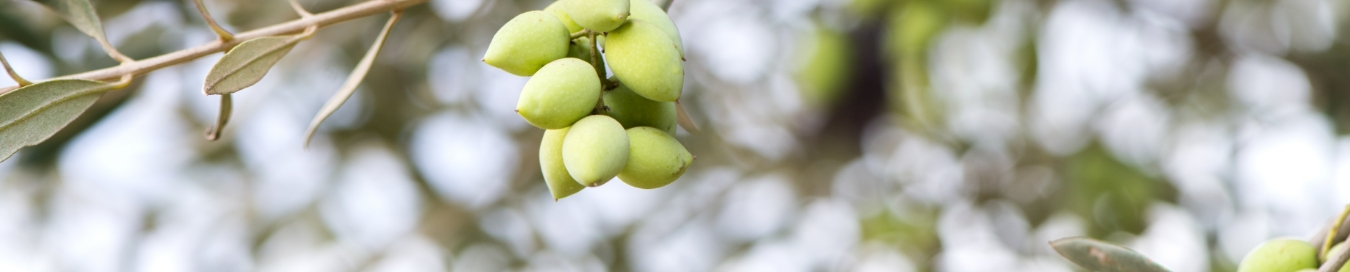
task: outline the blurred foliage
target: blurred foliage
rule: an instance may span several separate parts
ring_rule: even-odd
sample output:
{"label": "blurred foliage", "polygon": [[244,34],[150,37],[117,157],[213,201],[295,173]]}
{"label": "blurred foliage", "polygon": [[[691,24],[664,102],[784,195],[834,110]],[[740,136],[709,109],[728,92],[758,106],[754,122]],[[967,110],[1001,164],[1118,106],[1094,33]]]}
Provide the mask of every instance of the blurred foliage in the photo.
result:
{"label": "blurred foliage", "polygon": [[[200,95],[201,65],[193,63],[152,73],[182,80],[173,86],[152,86],[147,76],[100,99],[92,109],[44,144],[26,149],[0,169],[0,201],[12,194],[25,196],[39,230],[67,213],[62,203],[83,183],[68,180],[91,169],[65,169],[79,142],[102,136],[89,133],[149,98],[154,87],[171,88],[182,96],[159,99],[173,107],[169,129],[128,135],[155,134],[186,143],[186,164],[172,171],[176,186],[208,187],[244,215],[219,219],[244,226],[251,271],[275,262],[272,253],[315,249],[274,246],[311,238],[337,248],[358,244],[330,208],[343,192],[397,191],[399,177],[381,177],[377,186],[345,189],[371,148],[392,155],[394,173],[406,173],[417,209],[411,235],[432,241],[447,270],[525,270],[556,254],[579,270],[734,270],[779,246],[801,242],[808,252],[773,262],[786,267],[829,254],[845,255],[801,271],[848,271],[893,254],[913,271],[982,271],[971,267],[1011,264],[1005,271],[1071,271],[1046,244],[1057,235],[1084,236],[1129,245],[1169,266],[1159,255],[1196,257],[1197,271],[1233,271],[1233,252],[1245,252],[1244,235],[1288,235],[1285,227],[1322,219],[1322,210],[1293,214],[1276,199],[1251,199],[1266,192],[1242,161],[1266,132],[1285,132],[1281,125],[1323,122],[1330,127],[1326,149],[1345,149],[1341,136],[1350,135],[1350,52],[1346,46],[1350,4],[1336,0],[1239,1],[951,0],[820,0],[798,4],[773,1],[676,0],[670,9],[687,47],[686,95],[681,101],[705,132],[676,134],[697,158],[684,178],[658,191],[607,191],[609,198],[548,199],[536,156],[542,132],[507,120],[519,118],[501,106],[524,79],[494,73],[478,61],[494,31],[517,13],[545,8],[549,0],[434,0],[406,11],[356,96],[316,136],[318,147],[301,154],[333,157],[301,168],[303,158],[248,152],[301,150],[289,119],[307,120],[366,51],[387,14],[326,27],[285,57],[259,87],[243,90],[236,99],[236,118],[221,142],[207,142],[199,134],[212,124],[215,100]],[[117,47],[132,58],[147,58],[209,41],[213,37],[187,1],[95,0]],[[117,65],[94,44],[52,14],[26,1],[0,1],[0,45],[21,45],[50,65],[50,75],[72,74]],[[205,0],[228,30],[241,32],[297,18],[284,1]],[[1242,77],[1270,75],[1269,69],[1243,75],[1233,67],[1254,56],[1292,65],[1307,82],[1308,99],[1267,107],[1297,93],[1299,86],[1279,80],[1277,95],[1246,97]],[[175,229],[174,200],[157,195],[130,201],[138,236]],[[318,197],[304,198],[302,185],[280,186],[303,204],[275,215],[252,194],[270,183],[315,176]],[[1324,47],[1302,46],[1316,27],[1285,33],[1271,20],[1294,20],[1298,3],[1309,3],[1332,27]],[[345,267],[368,268],[400,254],[384,247],[356,247]],[[1143,111],[1164,116],[1119,126],[1113,114],[1131,99],[1158,102]],[[820,221],[842,221],[832,235],[810,232],[814,209],[844,202]],[[1146,124],[1161,127],[1155,150],[1139,151],[1115,138],[1147,137]],[[1194,165],[1178,163],[1183,150],[1223,146]],[[1147,240],[1199,240],[1199,250],[1178,246],[1149,251]],[[299,1],[315,14],[361,1]],[[1080,25],[1065,34],[1108,33],[1067,44],[1051,30]],[[1161,224],[1161,206],[1180,210],[1191,223]],[[417,143],[429,126],[450,132],[424,134],[467,143]],[[1305,201],[1320,205],[1344,199],[1328,188]],[[1184,52],[1166,57],[1168,44],[1142,43],[1145,38],[1179,43]],[[1219,136],[1191,140],[1185,130],[1203,127]],[[1166,7],[1196,2],[1193,18]],[[1197,229],[1194,236],[1155,234],[1168,229]],[[1052,99],[1059,85],[1082,97]],[[53,247],[50,238],[29,238],[33,248]],[[561,236],[552,226],[589,228]],[[418,152],[429,150],[438,154],[430,167]],[[1186,170],[1214,183],[1189,183]],[[269,166],[316,173],[271,173]],[[1291,182],[1340,186],[1341,180]],[[812,237],[846,244],[830,249]],[[462,197],[461,187],[483,191]],[[1153,64],[1174,57],[1177,66]],[[559,237],[586,240],[581,247]],[[1079,122],[1063,128],[1051,121]]]}

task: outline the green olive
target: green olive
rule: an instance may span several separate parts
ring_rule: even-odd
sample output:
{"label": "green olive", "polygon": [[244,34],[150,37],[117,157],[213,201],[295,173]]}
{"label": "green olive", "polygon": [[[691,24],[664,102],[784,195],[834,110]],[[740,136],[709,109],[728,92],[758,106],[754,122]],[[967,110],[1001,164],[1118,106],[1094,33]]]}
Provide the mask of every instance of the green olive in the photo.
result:
{"label": "green olive", "polygon": [[568,131],[563,143],[563,162],[568,173],[580,184],[592,187],[599,186],[612,179],[621,171],[628,160],[630,145],[628,137],[622,126],[613,118],[603,115],[590,115],[576,122]]}
{"label": "green olive", "polygon": [[561,1],[558,1],[551,4],[543,10],[551,13],[559,19],[567,28],[569,33],[575,33],[584,29],[574,21],[565,11],[562,6]]}
{"label": "green olive", "polygon": [[1280,238],[1268,241],[1258,246],[1246,255],[1239,265],[1238,272],[1291,272],[1309,268],[1316,268],[1318,264],[1317,251],[1312,245],[1303,240],[1286,238]]}
{"label": "green olive", "polygon": [[659,102],[644,98],[620,83],[618,87],[603,93],[604,103],[608,110],[607,114],[621,123],[625,129],[643,126],[653,127],[674,135],[677,114],[674,102]]}
{"label": "green olive", "polygon": [[584,28],[599,32],[607,32],[617,28],[627,20],[630,14],[630,2],[627,0],[561,0],[563,9],[577,24]]}
{"label": "green olive", "polygon": [[493,37],[489,45],[483,61],[490,65],[519,76],[529,76],[533,75],[546,64],[566,56],[570,36],[565,25],[554,16],[542,11],[528,11],[517,16],[506,23]]}
{"label": "green olive", "polygon": [[527,81],[516,106],[516,112],[529,123],[543,129],[557,129],[570,126],[575,122],[585,117],[593,110],[600,97],[600,82],[595,70],[589,63],[575,58],[564,58],[552,62],[540,69],[538,73]]}
{"label": "green olive", "polygon": [[546,130],[543,136],[539,150],[539,157],[541,169],[546,183],[555,201],[576,193],[585,188],[569,175],[563,163],[562,148],[564,140],[569,128],[560,128],[562,129]]}
{"label": "green olive", "polygon": [[569,47],[569,51],[567,57],[581,59],[579,60],[587,61],[591,61],[590,42],[589,38],[585,37],[580,37],[572,42],[572,43]]}
{"label": "green olive", "polygon": [[660,129],[642,126],[626,130],[630,145],[630,149],[627,162],[618,176],[623,182],[637,188],[652,189],[663,187],[678,179],[693,161],[693,157],[682,144],[673,137]]}
{"label": "green olive", "polygon": [[606,39],[604,55],[610,69],[618,80],[639,95],[652,100],[664,102],[673,102],[681,96],[684,77],[684,70],[678,49],[665,33],[653,24],[639,19],[635,19],[609,33]]}
{"label": "green olive", "polygon": [[684,50],[680,34],[675,24],[665,11],[649,0],[630,0],[631,6],[631,14],[630,19],[635,19],[649,22],[661,29],[674,43],[682,58],[684,55]]}

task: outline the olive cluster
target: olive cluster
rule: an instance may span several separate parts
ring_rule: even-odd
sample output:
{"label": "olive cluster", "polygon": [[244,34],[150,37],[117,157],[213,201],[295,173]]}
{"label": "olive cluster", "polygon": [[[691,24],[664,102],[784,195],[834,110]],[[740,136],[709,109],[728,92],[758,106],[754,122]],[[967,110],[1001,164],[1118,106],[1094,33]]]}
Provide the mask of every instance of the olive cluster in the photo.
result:
{"label": "olive cluster", "polygon": [[[1324,254],[1319,257],[1317,248],[1311,244],[1303,240],[1288,238],[1276,238],[1268,241],[1258,246],[1246,255],[1239,265],[1238,272],[1293,272],[1316,271],[1321,263],[1325,262],[1346,250],[1346,243],[1340,243],[1332,247]],[[1338,271],[1343,272],[1350,272],[1350,266],[1344,266]]]}
{"label": "olive cluster", "polygon": [[[673,22],[663,9],[648,0],[559,0],[541,11],[529,11],[512,18],[494,36],[482,61],[518,76],[529,76],[516,107],[517,113],[529,123],[545,131],[539,151],[540,163],[544,178],[555,200],[571,195],[589,186],[598,186],[616,177],[635,188],[652,189],[664,186],[679,178],[692,162],[693,156],[673,137],[677,116],[676,101],[681,95],[684,75],[682,42]],[[615,74],[605,79],[606,67]]]}

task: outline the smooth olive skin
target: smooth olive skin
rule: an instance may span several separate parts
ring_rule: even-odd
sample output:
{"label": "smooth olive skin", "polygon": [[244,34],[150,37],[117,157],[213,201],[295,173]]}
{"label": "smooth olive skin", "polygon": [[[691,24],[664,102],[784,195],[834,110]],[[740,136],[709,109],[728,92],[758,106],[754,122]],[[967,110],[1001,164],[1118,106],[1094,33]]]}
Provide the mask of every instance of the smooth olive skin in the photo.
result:
{"label": "smooth olive skin", "polygon": [[1284,238],[1278,238],[1266,242],[1258,246],[1246,255],[1239,265],[1238,272],[1293,272],[1308,268],[1314,268],[1318,266],[1317,250],[1308,242],[1296,239]]}
{"label": "smooth olive skin", "polygon": [[619,179],[631,186],[643,189],[653,189],[665,186],[678,179],[687,169],[694,159],[691,153],[680,143],[674,137],[659,129],[650,127],[636,127],[626,130],[630,144],[630,149],[626,165],[618,175]]}
{"label": "smooth olive skin", "polygon": [[590,42],[589,38],[585,37],[580,37],[572,42],[569,47],[569,51],[567,57],[572,58],[576,58],[585,61],[591,61],[591,55],[590,48],[591,50]]}
{"label": "smooth olive skin", "polygon": [[562,152],[562,147],[564,140],[569,128],[562,128],[553,130],[546,130],[543,136],[539,150],[539,157],[542,174],[549,189],[555,201],[576,193],[584,189],[585,187],[572,178],[564,166]]}
{"label": "smooth olive skin", "polygon": [[674,135],[677,114],[674,102],[659,102],[642,97],[621,84],[614,89],[603,92],[602,96],[607,110],[607,114],[621,123],[625,129],[643,126],[653,127]]}
{"label": "smooth olive skin", "polygon": [[626,21],[630,15],[630,2],[627,0],[560,0],[563,10],[579,25],[584,28],[599,32],[607,32],[616,29]]}
{"label": "smooth olive skin", "polygon": [[682,44],[682,40],[678,29],[673,21],[666,12],[649,0],[630,0],[631,8],[631,14],[630,19],[635,19],[649,22],[661,29],[674,43],[682,58],[684,57],[684,48]]}
{"label": "smooth olive skin", "polygon": [[570,126],[590,113],[594,108],[601,92],[599,79],[593,67],[586,62],[573,58],[563,58],[550,63],[527,81],[516,106],[516,112],[532,125],[544,129],[557,129]]}
{"label": "smooth olive skin", "polygon": [[651,23],[636,18],[619,28],[609,33],[605,40],[604,56],[616,78],[636,93],[648,99],[663,102],[673,102],[679,98],[682,91],[684,76],[683,64],[677,47],[660,29]]}
{"label": "smooth olive skin", "polygon": [[569,130],[564,139],[562,152],[564,165],[568,172],[579,184],[591,187],[599,186],[612,179],[622,170],[628,159],[630,145],[627,134],[619,123],[611,117],[603,115],[590,115],[575,123]]}
{"label": "smooth olive skin", "polygon": [[562,6],[561,1],[557,1],[548,6],[543,10],[552,14],[556,17],[566,26],[569,33],[575,33],[584,29],[574,21],[569,14],[568,15]]}
{"label": "smooth olive skin", "polygon": [[566,56],[570,36],[565,25],[554,16],[546,12],[540,11],[529,11],[516,16],[500,28],[493,37],[482,61],[490,65],[519,76],[531,76],[548,63]]}

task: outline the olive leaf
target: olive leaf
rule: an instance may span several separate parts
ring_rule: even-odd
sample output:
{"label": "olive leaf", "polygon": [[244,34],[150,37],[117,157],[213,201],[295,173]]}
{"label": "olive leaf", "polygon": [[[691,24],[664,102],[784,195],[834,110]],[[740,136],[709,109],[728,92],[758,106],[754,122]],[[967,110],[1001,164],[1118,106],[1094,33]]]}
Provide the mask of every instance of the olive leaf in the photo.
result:
{"label": "olive leaf", "polygon": [[232,99],[231,94],[223,94],[221,96],[219,112],[216,124],[208,129],[206,133],[206,139],[209,141],[214,141],[219,139],[222,132],[231,117],[232,111]]}
{"label": "olive leaf", "polygon": [[1083,237],[1071,237],[1050,242],[1051,246],[1062,256],[1089,271],[1106,272],[1164,272],[1169,271],[1135,251],[1118,245]]}
{"label": "olive leaf", "polygon": [[87,0],[33,0],[56,12],[67,21],[80,31],[96,39],[108,54],[119,61],[127,61],[131,59],[123,55],[115,49],[107,39],[99,18],[92,4]]}
{"label": "olive leaf", "polygon": [[394,12],[392,16],[365,55],[358,63],[338,92],[333,95],[325,104],[311,122],[305,134],[305,146],[307,146],[310,140],[320,124],[350,98],[354,93],[369,71],[372,65],[374,60],[378,55],[391,29],[401,16],[401,12]]}
{"label": "olive leaf", "polygon": [[203,91],[209,95],[216,95],[234,93],[257,83],[267,74],[268,70],[290,51],[299,41],[303,40],[303,36],[273,36],[257,38],[242,42],[226,53],[209,71],[204,84]]}
{"label": "olive leaf", "polygon": [[67,125],[87,109],[105,92],[119,88],[114,84],[78,79],[59,79],[32,84],[0,95],[0,161],[7,159],[20,148],[37,144],[45,140]]}

